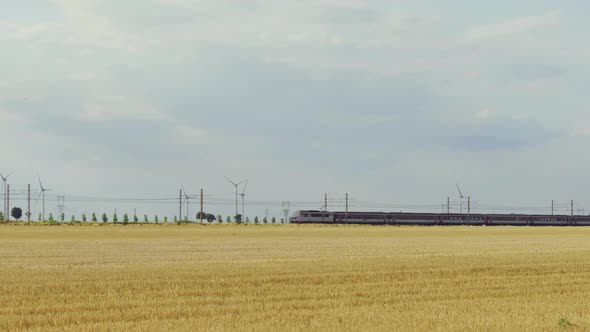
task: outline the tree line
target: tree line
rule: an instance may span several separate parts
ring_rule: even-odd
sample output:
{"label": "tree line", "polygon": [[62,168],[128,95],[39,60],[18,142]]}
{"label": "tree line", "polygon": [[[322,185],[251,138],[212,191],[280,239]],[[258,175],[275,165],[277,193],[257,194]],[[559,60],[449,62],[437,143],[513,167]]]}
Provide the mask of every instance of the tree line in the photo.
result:
{"label": "tree line", "polygon": [[[68,222],[92,222],[96,223],[100,222],[105,223],[125,224],[134,223],[160,223],[160,219],[157,214],[150,220],[147,214],[144,214],[142,220],[135,214],[130,217],[128,213],[124,213],[121,220],[116,212],[110,216],[103,212],[99,217],[94,211],[89,215],[83,213],[80,220],[73,214]],[[274,216],[269,220],[266,216],[261,219],[256,215],[251,223],[249,217],[243,218],[241,213],[233,217],[227,216],[225,219],[225,223],[235,223],[240,224],[244,223],[248,224],[252,223],[257,224],[269,224],[286,223],[282,217],[279,222]],[[199,212],[196,216],[197,221],[203,220],[209,223],[217,222],[218,223],[224,223],[224,218],[222,215],[217,215]],[[47,220],[43,220],[42,214],[39,213],[37,222],[66,222],[66,218],[65,213],[61,213],[56,220],[51,212]],[[13,207],[9,215],[18,222],[22,219],[23,215],[22,209],[18,207]],[[184,219],[180,220],[176,216],[171,220],[166,216],[161,220],[165,223],[172,221],[176,223],[189,223],[188,219],[185,215]],[[0,210],[0,221],[5,219],[4,213]]]}

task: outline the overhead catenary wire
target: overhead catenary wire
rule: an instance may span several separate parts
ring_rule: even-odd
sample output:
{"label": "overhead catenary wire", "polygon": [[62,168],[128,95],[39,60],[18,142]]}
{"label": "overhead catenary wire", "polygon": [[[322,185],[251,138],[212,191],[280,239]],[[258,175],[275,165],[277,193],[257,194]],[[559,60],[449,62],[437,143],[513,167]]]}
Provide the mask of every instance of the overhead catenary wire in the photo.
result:
{"label": "overhead catenary wire", "polygon": [[[107,203],[141,203],[150,204],[154,203],[163,204],[176,204],[179,198],[165,197],[159,197],[147,198],[131,197],[125,198],[121,197],[77,196],[73,195],[68,197],[68,201],[72,202]],[[351,200],[348,206],[359,208],[388,208],[397,209],[401,208],[430,209],[439,209],[442,204],[400,204],[360,201],[355,201]],[[500,205],[478,204],[474,201],[474,209],[483,210],[547,210],[549,206],[514,206]],[[234,205],[233,199],[220,197],[215,195],[204,195],[209,204],[226,205]],[[283,201],[274,201],[252,200],[248,204],[260,206],[269,205],[278,206],[282,206]],[[324,201],[316,200],[318,201],[291,201],[291,205],[302,206],[314,206],[323,205]],[[25,200],[27,197],[27,191],[11,191],[11,200]],[[346,207],[346,200],[329,200],[330,206],[337,207]],[[569,209],[570,204],[555,204],[555,210],[562,210]],[[58,195],[47,195],[46,201],[55,202],[59,202]],[[31,195],[43,193],[40,191],[31,191]],[[450,207],[456,207],[460,204],[452,202]],[[199,195],[187,195],[191,198],[199,198]],[[584,208],[584,205],[576,204],[579,209]]]}
{"label": "overhead catenary wire", "polygon": [[[85,203],[92,204],[130,204],[153,205],[171,205],[178,204],[178,197],[155,196],[151,197],[119,197],[80,195],[68,195],[68,202],[80,205]],[[419,204],[389,203],[369,201],[350,198],[347,206],[352,211],[356,210],[371,211],[371,210],[393,212],[401,211],[406,212],[425,212],[440,213],[442,204]],[[531,205],[503,205],[488,204],[477,202],[472,202],[472,213],[495,213],[500,214],[515,213],[551,214],[551,204],[537,206]],[[231,206],[235,204],[234,198],[223,195],[208,194],[203,196],[208,206]],[[302,210],[314,210],[319,206],[325,205],[325,200],[303,200],[299,201],[290,201],[290,207]],[[284,201],[264,200],[249,200],[248,205],[254,207],[274,207],[284,210]],[[328,198],[328,203],[333,211],[346,210],[346,197],[333,196]],[[29,192],[25,189],[11,190],[11,201],[17,203],[26,202]],[[554,202],[553,209],[556,214],[570,214],[572,209],[571,202],[565,203]],[[587,205],[576,202],[573,207],[574,213],[583,213],[590,210]],[[59,202],[58,195],[46,194],[45,200],[52,203]],[[450,202],[449,207],[455,211],[461,206],[460,202]],[[31,190],[31,196],[43,195],[43,190]],[[184,192],[191,199],[200,198],[200,195],[191,195]]]}

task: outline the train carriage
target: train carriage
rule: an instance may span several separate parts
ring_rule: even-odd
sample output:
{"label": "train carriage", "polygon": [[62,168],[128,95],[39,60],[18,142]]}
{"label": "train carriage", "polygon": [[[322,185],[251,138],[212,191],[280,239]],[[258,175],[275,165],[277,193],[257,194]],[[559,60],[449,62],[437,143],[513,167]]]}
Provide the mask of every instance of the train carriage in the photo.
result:
{"label": "train carriage", "polygon": [[296,211],[290,221],[297,224],[343,224],[388,225],[442,225],[507,226],[590,226],[590,216],[540,215],[514,214],[447,214],[425,213],[404,213],[400,212],[396,213],[376,212],[330,212],[314,210],[305,210],[301,211]]}

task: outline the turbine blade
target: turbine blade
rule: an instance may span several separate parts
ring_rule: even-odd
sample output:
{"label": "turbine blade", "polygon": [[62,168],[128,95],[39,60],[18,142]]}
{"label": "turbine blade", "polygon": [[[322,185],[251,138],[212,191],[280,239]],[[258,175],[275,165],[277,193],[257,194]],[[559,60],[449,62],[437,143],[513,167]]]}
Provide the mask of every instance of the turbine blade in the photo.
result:
{"label": "turbine blade", "polygon": [[38,181],[41,189],[43,192],[43,186],[40,178],[38,174],[37,177],[38,175]]}
{"label": "turbine blade", "polygon": [[232,185],[237,186],[237,184],[235,183],[227,177],[225,176],[224,176],[226,180],[230,182]]}
{"label": "turbine blade", "polygon": [[463,194],[462,193],[458,184],[456,185],[458,190],[458,191],[460,195],[460,198],[464,198]]}
{"label": "turbine blade", "polygon": [[43,193],[43,191],[40,191],[38,196],[37,197],[35,201],[35,204],[37,204],[40,198]]}
{"label": "turbine blade", "polygon": [[246,179],[245,184],[242,191],[242,195],[244,195],[248,184],[248,179],[247,181]]}

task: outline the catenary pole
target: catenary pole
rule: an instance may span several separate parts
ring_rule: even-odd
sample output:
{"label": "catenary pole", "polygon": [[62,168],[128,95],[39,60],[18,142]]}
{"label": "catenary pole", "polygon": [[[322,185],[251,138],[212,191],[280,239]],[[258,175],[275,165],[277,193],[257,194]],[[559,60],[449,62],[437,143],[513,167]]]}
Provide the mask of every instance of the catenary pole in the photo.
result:
{"label": "catenary pole", "polygon": [[203,194],[203,189],[201,189],[200,194],[200,223],[203,224],[203,215],[204,211],[203,210],[204,203]]}
{"label": "catenary pole", "polygon": [[447,197],[447,214],[450,214],[450,197]]}
{"label": "catenary pole", "polygon": [[346,201],[345,218],[345,224],[349,223],[348,222],[348,216],[349,200],[349,195],[350,194],[346,193]]}
{"label": "catenary pole", "polygon": [[470,220],[471,206],[471,196],[468,196],[468,224],[470,224]]}
{"label": "catenary pole", "polygon": [[27,221],[30,222],[31,218],[31,208],[30,210],[31,204],[31,186],[32,185],[28,184],[28,195],[27,200],[28,204],[27,215]]}
{"label": "catenary pole", "polygon": [[182,189],[180,189],[179,192],[179,211],[178,222],[181,222],[182,220]]}
{"label": "catenary pole", "polygon": [[6,214],[5,212],[6,220],[9,221],[10,221],[10,186],[8,183],[6,186],[6,198],[5,196],[6,204]]}

